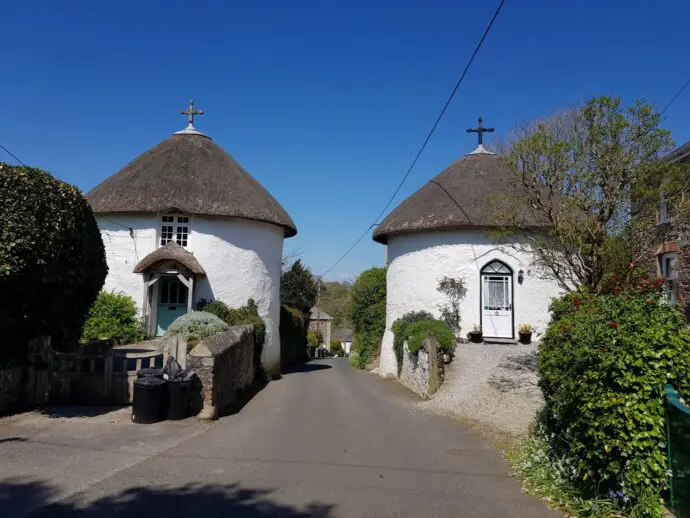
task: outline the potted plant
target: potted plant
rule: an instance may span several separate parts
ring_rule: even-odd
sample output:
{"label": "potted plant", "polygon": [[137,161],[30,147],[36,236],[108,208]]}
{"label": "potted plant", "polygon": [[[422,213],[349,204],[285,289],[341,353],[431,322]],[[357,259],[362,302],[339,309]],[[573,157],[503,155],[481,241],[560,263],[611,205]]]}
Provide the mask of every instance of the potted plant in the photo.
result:
{"label": "potted plant", "polygon": [[475,324],[470,332],[468,332],[467,337],[471,342],[476,343],[481,343],[483,339],[481,327],[480,326]]}
{"label": "potted plant", "polygon": [[532,336],[532,327],[529,323],[525,323],[520,325],[519,330],[519,339],[520,343],[525,344],[530,344]]}

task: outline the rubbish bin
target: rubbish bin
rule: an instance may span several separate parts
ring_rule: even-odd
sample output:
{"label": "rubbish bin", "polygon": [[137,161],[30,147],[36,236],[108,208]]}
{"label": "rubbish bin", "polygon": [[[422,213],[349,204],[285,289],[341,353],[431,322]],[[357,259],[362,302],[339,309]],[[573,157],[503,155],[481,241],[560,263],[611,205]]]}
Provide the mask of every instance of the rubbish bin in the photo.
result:
{"label": "rubbish bin", "polygon": [[140,378],[134,380],[132,416],[132,422],[140,424],[148,424],[158,422],[164,420],[167,413],[167,406],[168,393],[165,380],[149,376]]}
{"label": "rubbish bin", "polygon": [[137,371],[137,378],[151,377],[163,379],[163,369],[155,368],[144,368]]}
{"label": "rubbish bin", "polygon": [[192,379],[179,379],[171,379],[167,380],[168,399],[167,420],[179,420],[187,418],[192,384]]}

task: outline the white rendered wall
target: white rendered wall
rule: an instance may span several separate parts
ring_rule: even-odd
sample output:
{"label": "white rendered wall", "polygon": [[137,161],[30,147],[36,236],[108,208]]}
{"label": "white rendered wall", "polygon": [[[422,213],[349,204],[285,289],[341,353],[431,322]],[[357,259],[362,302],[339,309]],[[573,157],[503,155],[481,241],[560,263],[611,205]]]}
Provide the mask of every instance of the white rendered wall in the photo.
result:
{"label": "white rendered wall", "polygon": [[[193,253],[206,272],[206,276],[195,281],[193,307],[201,298],[221,300],[232,307],[238,307],[246,304],[249,298],[253,298],[258,305],[259,313],[266,323],[266,337],[262,358],[264,368],[271,373],[280,370],[280,349],[279,326],[280,304],[280,283],[284,230],[274,225],[236,218],[208,217],[191,215],[187,250]],[[141,314],[143,302],[143,280],[141,274],[134,274],[133,270],[138,261],[156,248],[160,218],[155,215],[143,215],[103,214],[96,217],[104,242],[109,270],[104,289],[124,293],[133,297]],[[132,238],[128,230],[118,225],[134,228]]]}
{"label": "white rendered wall", "polygon": [[[397,363],[393,349],[393,334],[390,328],[393,322],[408,312],[424,310],[440,317],[439,306],[448,302],[447,298],[437,291],[438,282],[445,276],[464,279],[468,291],[461,302],[462,334],[466,334],[474,324],[480,325],[480,269],[494,259],[501,260],[513,270],[514,310],[515,336],[520,323],[531,323],[535,328],[535,333],[543,332],[549,320],[548,306],[552,298],[559,295],[560,290],[554,282],[539,278],[531,264],[531,256],[505,245],[499,245],[481,230],[459,230],[400,235],[389,238],[387,248],[387,289],[386,328],[382,345],[379,372],[382,376],[390,374],[397,376]],[[516,280],[519,269],[524,270],[524,281],[521,286]]]}

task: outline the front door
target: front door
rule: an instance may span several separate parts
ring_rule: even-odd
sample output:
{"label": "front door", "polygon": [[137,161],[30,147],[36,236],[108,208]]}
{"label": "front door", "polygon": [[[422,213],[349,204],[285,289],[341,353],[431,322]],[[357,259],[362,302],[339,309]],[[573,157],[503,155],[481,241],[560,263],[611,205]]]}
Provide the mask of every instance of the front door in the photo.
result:
{"label": "front door", "polygon": [[484,267],[481,272],[482,290],[481,295],[482,301],[481,308],[483,336],[490,338],[505,338],[510,339],[514,338],[513,319],[512,276],[512,271],[504,264],[498,261],[493,261]]}
{"label": "front door", "polygon": [[188,288],[175,277],[162,277],[158,282],[158,295],[156,336],[162,336],[173,321],[180,316],[187,312],[187,306]]}

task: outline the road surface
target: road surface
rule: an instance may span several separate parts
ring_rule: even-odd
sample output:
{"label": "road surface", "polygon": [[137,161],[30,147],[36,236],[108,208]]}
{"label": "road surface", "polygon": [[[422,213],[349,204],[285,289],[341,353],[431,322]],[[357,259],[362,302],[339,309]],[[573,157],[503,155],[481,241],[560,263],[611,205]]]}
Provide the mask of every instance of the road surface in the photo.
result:
{"label": "road surface", "polygon": [[[0,516],[103,518],[107,516],[176,518],[241,517],[479,517],[556,517],[537,500],[522,493],[518,482],[508,476],[508,467],[498,451],[451,420],[423,413],[415,406],[412,396],[399,386],[350,367],[343,358],[311,362],[269,384],[236,413],[210,425],[162,423],[136,451],[127,450],[113,438],[105,438],[98,449],[86,439],[59,446],[54,461],[65,463],[65,455],[79,460],[51,467],[51,456],[41,450],[61,441],[39,443],[36,435],[24,439],[15,429],[12,440],[4,442],[0,425]],[[130,443],[148,427],[128,424],[116,436]],[[160,441],[168,440],[164,447],[150,447],[160,432]],[[61,479],[77,481],[67,487]],[[171,440],[178,433],[179,441]]]}

